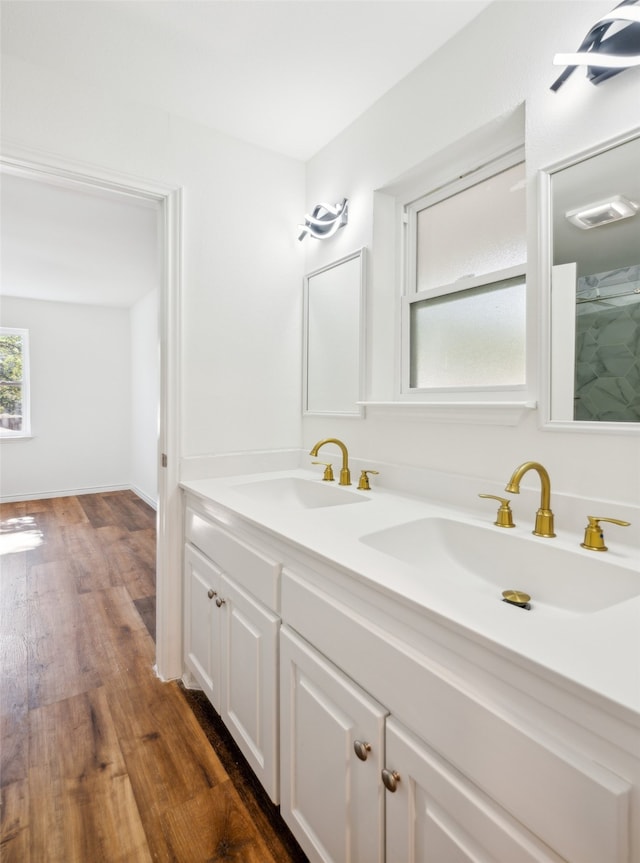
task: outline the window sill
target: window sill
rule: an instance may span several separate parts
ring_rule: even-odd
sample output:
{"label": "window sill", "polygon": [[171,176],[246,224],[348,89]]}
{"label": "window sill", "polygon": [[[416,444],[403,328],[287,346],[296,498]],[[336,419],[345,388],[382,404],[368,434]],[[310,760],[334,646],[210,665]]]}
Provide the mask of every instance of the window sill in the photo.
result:
{"label": "window sill", "polygon": [[0,443],[10,441],[20,441],[31,440],[34,436],[30,434],[18,434],[14,435],[0,435]]}
{"label": "window sill", "polygon": [[534,401],[510,402],[428,402],[406,401],[376,402],[358,402],[367,408],[367,415],[383,418],[426,420],[432,422],[511,426],[516,426],[528,412],[536,409],[538,404]]}

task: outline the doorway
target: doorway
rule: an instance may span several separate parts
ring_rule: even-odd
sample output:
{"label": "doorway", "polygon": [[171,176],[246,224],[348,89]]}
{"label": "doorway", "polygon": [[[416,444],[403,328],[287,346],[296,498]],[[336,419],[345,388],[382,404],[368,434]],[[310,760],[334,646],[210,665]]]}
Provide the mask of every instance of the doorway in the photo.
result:
{"label": "doorway", "polygon": [[158,292],[159,395],[156,459],[157,470],[156,639],[156,672],[163,680],[179,677],[182,670],[182,649],[180,555],[180,494],[178,486],[179,430],[178,420],[179,344],[180,322],[179,316],[181,225],[182,190],[151,181],[127,178],[101,169],[87,171],[85,166],[62,164],[55,158],[47,159],[46,163],[36,162],[19,154],[10,154],[0,158],[0,171],[4,174],[70,189],[83,189],[94,195],[126,199],[158,208],[158,246],[160,269]]}

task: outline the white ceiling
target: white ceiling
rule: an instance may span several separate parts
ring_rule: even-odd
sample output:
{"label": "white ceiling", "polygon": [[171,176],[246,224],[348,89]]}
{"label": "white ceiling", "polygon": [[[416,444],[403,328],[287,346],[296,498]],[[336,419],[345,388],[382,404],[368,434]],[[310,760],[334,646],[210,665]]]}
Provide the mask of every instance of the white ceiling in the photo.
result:
{"label": "white ceiling", "polygon": [[[2,52],[97,87],[106,98],[144,103],[294,158],[307,160],[490,4],[486,0],[203,0],[1,0]],[[2,291],[7,295],[128,307],[157,283],[155,212],[142,202],[39,182],[3,173],[0,186],[2,213]]]}
{"label": "white ceiling", "polygon": [[1,209],[0,236],[2,293],[7,296],[95,305],[128,307],[159,285],[159,270],[157,234],[157,211],[153,202],[114,194],[85,191],[82,187],[68,187],[2,173],[0,190]]}
{"label": "white ceiling", "polygon": [[249,0],[119,0],[29,0],[2,0],[2,51],[98,87],[108,97],[138,101],[196,121],[265,147],[305,161],[489,5],[489,0]]}

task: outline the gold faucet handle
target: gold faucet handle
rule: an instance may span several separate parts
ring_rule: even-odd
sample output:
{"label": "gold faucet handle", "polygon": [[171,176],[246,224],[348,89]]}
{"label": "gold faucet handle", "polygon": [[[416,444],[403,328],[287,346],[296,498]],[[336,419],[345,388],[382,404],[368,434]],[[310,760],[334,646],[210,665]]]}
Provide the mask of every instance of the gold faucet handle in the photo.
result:
{"label": "gold faucet handle", "polygon": [[604,541],[604,535],[599,522],[603,521],[621,526],[630,526],[629,522],[606,517],[600,517],[588,516],[588,524],[585,530],[584,540],[580,546],[586,549],[597,551],[607,551],[608,549]]}
{"label": "gold faucet handle", "polygon": [[318,461],[315,461],[311,463],[315,465],[317,464],[325,466],[323,477],[323,481],[334,481],[333,467],[331,463],[326,463]]}
{"label": "gold faucet handle", "polygon": [[505,528],[511,528],[515,527],[512,512],[510,506],[510,500],[491,494],[479,494],[478,497],[493,499],[499,501],[501,505],[498,510],[496,520],[494,523],[497,526]]}
{"label": "gold faucet handle", "polygon": [[371,470],[362,470],[360,475],[359,482],[357,488],[360,490],[370,490],[370,485],[368,475],[369,474],[379,475],[378,471],[369,469]]}

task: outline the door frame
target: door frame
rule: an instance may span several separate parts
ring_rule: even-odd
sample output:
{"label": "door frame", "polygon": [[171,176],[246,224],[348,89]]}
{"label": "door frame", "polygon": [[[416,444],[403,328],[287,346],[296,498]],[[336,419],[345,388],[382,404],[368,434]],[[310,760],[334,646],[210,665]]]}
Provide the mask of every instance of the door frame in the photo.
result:
{"label": "door frame", "polygon": [[182,218],[183,196],[182,188],[143,178],[134,177],[76,161],[62,159],[56,155],[28,152],[9,146],[0,157],[0,171],[64,186],[82,186],[150,200],[159,205],[159,250],[161,261],[161,278],[159,288],[159,316],[158,325],[160,360],[160,389],[158,445],[158,493],[156,561],[156,673],[164,681],[182,676],[181,498],[179,484],[180,424],[180,365],[182,254]]}

